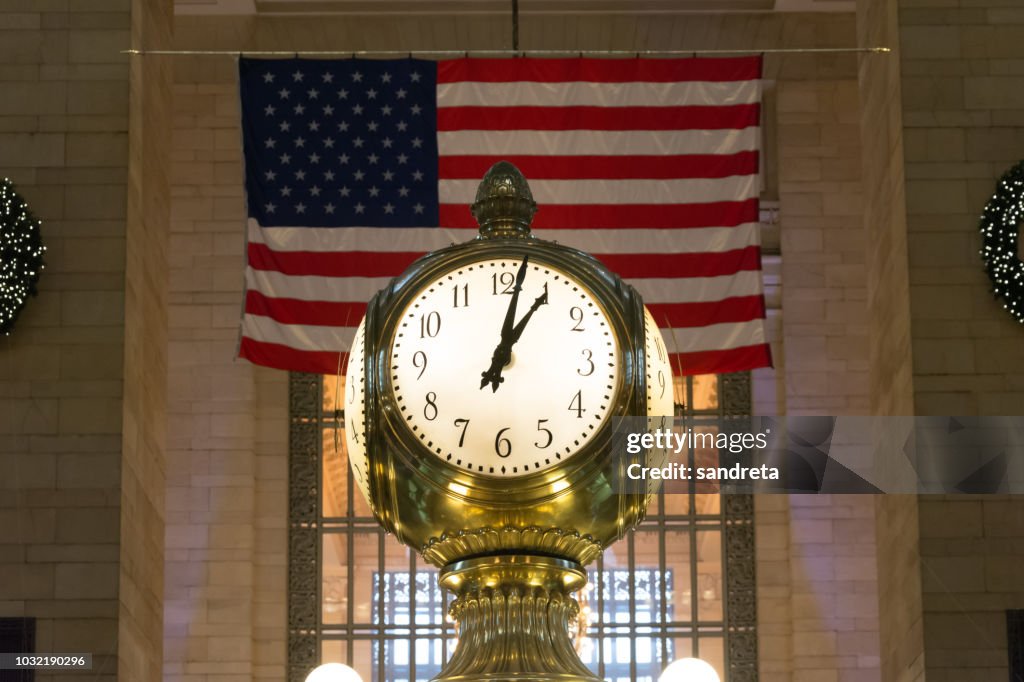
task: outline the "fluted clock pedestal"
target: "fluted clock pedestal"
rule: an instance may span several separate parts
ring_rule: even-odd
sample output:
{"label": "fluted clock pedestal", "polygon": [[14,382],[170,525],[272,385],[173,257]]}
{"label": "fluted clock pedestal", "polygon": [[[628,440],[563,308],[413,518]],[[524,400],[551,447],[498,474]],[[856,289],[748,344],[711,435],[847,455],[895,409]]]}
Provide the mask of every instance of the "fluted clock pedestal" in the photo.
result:
{"label": "fluted clock pedestal", "polygon": [[440,584],[458,595],[449,612],[459,624],[459,642],[451,659],[434,681],[439,682],[601,682],[583,664],[574,650],[568,631],[569,622],[579,614],[579,606],[572,594],[584,586],[588,578],[580,564],[560,559],[527,555],[504,555],[458,561],[445,567],[441,572]]}

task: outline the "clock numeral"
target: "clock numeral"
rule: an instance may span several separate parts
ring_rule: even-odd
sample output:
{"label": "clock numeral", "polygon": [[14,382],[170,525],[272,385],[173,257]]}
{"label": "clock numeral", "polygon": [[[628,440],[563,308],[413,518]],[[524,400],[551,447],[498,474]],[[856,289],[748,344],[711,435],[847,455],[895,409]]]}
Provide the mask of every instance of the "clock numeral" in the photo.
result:
{"label": "clock numeral", "polygon": [[355,399],[356,382],[356,380],[348,381],[349,396],[348,397],[348,404],[352,404]]}
{"label": "clock numeral", "polygon": [[581,376],[590,376],[595,371],[595,364],[592,359],[593,354],[591,350],[587,349],[583,349],[582,354],[584,357],[584,361],[588,366],[586,370],[581,369],[577,369],[577,373]]}
{"label": "clock numeral", "polygon": [[510,456],[512,451],[512,445],[510,440],[502,435],[512,427],[505,427],[497,433],[495,441],[495,450],[497,455],[502,458],[506,458]]}
{"label": "clock numeral", "polygon": [[549,421],[548,419],[539,419],[537,426],[537,430],[546,434],[548,440],[542,445],[539,441],[534,443],[536,448],[543,449],[549,447],[553,441],[553,433],[542,425]]}
{"label": "clock numeral", "polygon": [[661,370],[659,370],[658,375],[658,382],[661,390],[659,394],[659,398],[664,396],[666,388],[666,378],[664,372]]}
{"label": "clock numeral", "polygon": [[441,319],[440,314],[436,311],[431,312],[420,316],[421,338],[433,338],[437,336],[440,330],[441,324]]}
{"label": "clock numeral", "polygon": [[[513,292],[513,288],[515,280],[513,273],[507,271],[505,272],[492,274],[492,295],[506,294],[510,296]],[[504,288],[499,292],[499,285]]]}
{"label": "clock numeral", "polygon": [[463,447],[466,432],[470,419],[458,418],[454,420],[454,426],[458,428],[461,424],[462,429],[459,440],[458,445],[460,448]]}
{"label": "clock numeral", "polygon": [[462,302],[461,307],[468,307],[468,283],[466,283],[461,286],[461,297],[460,294],[460,289],[459,285],[453,285],[453,308],[460,308],[460,297]]}
{"label": "clock numeral", "polygon": [[420,369],[417,379],[418,380],[422,377],[427,365],[427,355],[422,351],[416,351],[413,356],[412,361],[413,367]]}
{"label": "clock numeral", "polygon": [[570,317],[575,323],[571,329],[571,331],[582,332],[584,331],[583,323],[584,317],[584,312],[580,307],[574,306],[570,310]]}
{"label": "clock numeral", "polygon": [[426,404],[423,411],[424,416],[427,420],[432,421],[436,419],[438,414],[438,409],[435,401],[437,397],[435,392],[428,392],[425,397],[426,399]]}
{"label": "clock numeral", "polygon": [[581,418],[586,409],[582,407],[582,392],[580,389],[575,395],[569,405],[568,410],[576,412],[576,417]]}
{"label": "clock numeral", "polygon": [[666,355],[664,345],[660,335],[656,337],[655,342],[657,352],[659,360],[663,362],[666,360]]}

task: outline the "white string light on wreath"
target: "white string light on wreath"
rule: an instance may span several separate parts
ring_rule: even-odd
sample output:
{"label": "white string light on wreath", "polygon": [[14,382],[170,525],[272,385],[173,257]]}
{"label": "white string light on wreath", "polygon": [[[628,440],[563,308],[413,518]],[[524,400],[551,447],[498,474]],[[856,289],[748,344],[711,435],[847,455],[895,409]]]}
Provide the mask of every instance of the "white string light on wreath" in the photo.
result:
{"label": "white string light on wreath", "polygon": [[999,182],[995,193],[985,207],[979,226],[983,236],[983,246],[981,254],[985,262],[985,269],[992,283],[995,295],[1002,300],[1002,305],[1019,322],[1024,323],[1024,264],[1018,254],[1020,225],[1024,219],[1024,160],[1003,175]]}
{"label": "white string light on wreath", "polygon": [[15,190],[12,182],[5,177],[0,184],[0,334],[8,335],[13,331],[14,325],[29,297],[37,294],[36,286],[44,266],[43,257],[46,247],[41,244],[40,223],[32,214],[27,204]]}

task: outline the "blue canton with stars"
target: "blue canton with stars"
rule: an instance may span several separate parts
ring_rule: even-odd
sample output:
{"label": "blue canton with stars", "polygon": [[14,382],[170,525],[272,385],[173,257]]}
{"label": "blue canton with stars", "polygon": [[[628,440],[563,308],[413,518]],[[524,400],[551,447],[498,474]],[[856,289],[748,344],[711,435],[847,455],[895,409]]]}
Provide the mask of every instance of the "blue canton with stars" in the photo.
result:
{"label": "blue canton with stars", "polygon": [[241,58],[239,64],[248,213],[263,226],[370,227],[417,227],[438,225],[438,159],[436,129],[436,63],[413,59],[389,60],[273,60]]}

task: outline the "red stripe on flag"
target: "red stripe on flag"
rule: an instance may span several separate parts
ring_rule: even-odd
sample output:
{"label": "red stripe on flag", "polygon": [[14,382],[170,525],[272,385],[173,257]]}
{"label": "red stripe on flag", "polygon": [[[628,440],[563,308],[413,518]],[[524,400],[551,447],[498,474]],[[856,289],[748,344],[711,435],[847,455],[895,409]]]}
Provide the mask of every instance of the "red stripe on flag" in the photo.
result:
{"label": "red stripe on flag", "polygon": [[[540,205],[533,223],[533,229],[615,229],[646,228],[669,229],[704,227],[729,227],[758,221],[758,198],[753,198],[741,201],[698,204],[649,204],[639,205],[625,204],[603,205]],[[471,228],[477,226],[468,206],[460,204],[440,204],[439,217],[442,226],[456,228]]]}
{"label": "red stripe on flag", "polygon": [[727,155],[703,155],[571,156],[503,156],[475,155],[443,156],[439,158],[439,174],[442,179],[480,179],[497,161],[506,160],[512,163],[530,180],[553,179],[657,179],[718,178],[757,173],[759,166],[758,151],[745,151]]}
{"label": "red stripe on flag", "polygon": [[321,252],[299,251],[273,251],[264,244],[250,243],[248,247],[249,266],[257,270],[277,271],[287,275],[306,276],[385,277],[392,277],[403,271],[424,253],[392,252],[345,252],[329,251]]}
{"label": "red stripe on flag", "polygon": [[760,104],[744,104],[727,106],[617,107],[581,106],[550,107],[536,106],[495,107],[487,106],[460,106],[439,108],[437,112],[437,131],[484,130],[498,131],[517,130],[610,130],[614,131],[633,130],[707,130],[742,129],[759,124]]}
{"label": "red stripe on flag", "polygon": [[[724,252],[598,254],[598,258],[612,271],[627,279],[660,278],[713,277],[760,269],[760,249],[757,245]],[[248,246],[250,265],[253,269],[280,272],[287,275],[308,275],[332,277],[391,277],[403,271],[419,254],[380,252],[372,253],[362,252],[363,260],[351,259],[352,253],[342,252],[273,252],[266,245],[253,243]]]}
{"label": "red stripe on flag", "polygon": [[535,58],[497,59],[465,58],[438,62],[437,80],[439,84],[463,81],[488,82],[566,82],[570,81],[613,82],[739,81],[754,80],[761,78],[761,57],[744,57],[706,59],[702,58],[667,59],[613,59],[581,58],[577,59]]}
{"label": "red stripe on flag", "polygon": [[670,354],[671,366],[675,374],[689,375],[727,373],[742,371],[772,366],[770,346],[765,343],[730,349]]}
{"label": "red stripe on flag", "polygon": [[722,252],[683,253],[601,254],[593,254],[611,270],[625,279],[707,277],[714,277],[734,274],[743,271],[760,271],[760,247],[755,245],[739,249]]}
{"label": "red stripe on flag", "polygon": [[341,372],[346,371],[348,352],[341,353],[324,351],[302,351],[283,345],[259,341],[243,336],[240,345],[239,356],[259,365],[289,371],[334,375],[338,372],[340,354]]}
{"label": "red stripe on flag", "polygon": [[289,298],[278,298],[267,296],[258,291],[250,290],[246,292],[245,313],[268,317],[282,324],[341,327],[348,326],[355,327],[365,314],[368,305],[364,302],[345,302],[311,301]]}
{"label": "red stripe on flag", "polygon": [[664,334],[668,336],[668,328],[681,329],[706,326],[715,324],[744,322],[765,317],[764,299],[760,294],[742,297],[733,297],[717,301],[682,303],[650,303],[646,305]]}

